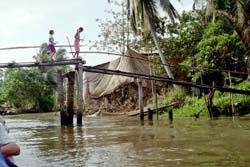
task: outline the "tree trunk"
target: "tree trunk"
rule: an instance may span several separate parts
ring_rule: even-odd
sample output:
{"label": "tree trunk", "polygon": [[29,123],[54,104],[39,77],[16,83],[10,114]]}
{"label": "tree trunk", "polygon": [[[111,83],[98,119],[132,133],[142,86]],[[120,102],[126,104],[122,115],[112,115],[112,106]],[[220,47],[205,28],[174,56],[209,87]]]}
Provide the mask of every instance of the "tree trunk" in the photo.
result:
{"label": "tree trunk", "polygon": [[169,67],[167,62],[165,58],[161,47],[160,44],[159,40],[153,27],[154,27],[152,22],[150,21],[149,20],[150,29],[154,42],[157,48],[162,62],[164,66],[164,68],[169,78],[175,79],[174,78],[174,77],[170,68]]}
{"label": "tree trunk", "polygon": [[213,116],[213,98],[215,91],[215,89],[211,89],[210,92],[207,102],[207,107],[209,114],[210,118],[214,117]]}
{"label": "tree trunk", "polygon": [[[218,11],[218,13],[224,16],[231,24],[233,26],[235,30],[238,34],[240,38],[244,45],[246,51],[245,56],[246,60],[246,64],[248,72],[249,74],[250,70],[250,36],[250,29],[249,25],[248,20],[247,18],[243,18],[245,17],[243,13],[238,13],[238,17],[241,19],[234,17],[226,12],[222,11]],[[238,10],[238,12],[243,12],[242,9],[240,8],[242,10]],[[238,5],[239,7],[239,4]]]}
{"label": "tree trunk", "polygon": [[210,90],[210,92],[207,102],[207,108],[209,112],[210,118],[217,117],[221,116],[220,115],[220,112],[218,108],[217,107],[213,105],[213,99],[215,91],[214,87],[213,89]]}

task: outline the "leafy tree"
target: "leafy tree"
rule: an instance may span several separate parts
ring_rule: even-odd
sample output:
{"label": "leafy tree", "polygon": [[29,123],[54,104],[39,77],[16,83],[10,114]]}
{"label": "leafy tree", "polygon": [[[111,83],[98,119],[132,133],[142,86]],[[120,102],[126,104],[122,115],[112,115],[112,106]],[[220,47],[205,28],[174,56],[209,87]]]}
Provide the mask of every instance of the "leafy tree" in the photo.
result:
{"label": "leafy tree", "polygon": [[8,104],[9,107],[17,109],[25,109],[23,110],[30,109],[35,109],[45,111],[50,111],[52,108],[54,104],[53,96],[54,92],[52,87],[48,84],[48,82],[44,80],[42,74],[36,69],[31,70],[25,69],[7,69],[5,73],[4,78],[3,84],[1,90],[1,99]]}
{"label": "leafy tree", "polygon": [[223,17],[224,18],[232,25],[239,36],[244,45],[246,51],[245,55],[247,60],[247,64],[249,64],[250,52],[250,0],[217,0],[219,1],[212,0],[208,0],[207,3],[207,14],[210,15],[216,15],[216,14]]}
{"label": "leafy tree", "polygon": [[[189,62],[185,63],[186,60],[192,59],[192,57],[199,51],[196,47],[202,38],[204,31],[204,30],[207,25],[204,21],[205,16],[204,11],[205,10],[194,10],[196,11],[184,12],[182,13],[180,17],[179,21],[180,22],[173,25],[168,22],[164,23],[164,28],[167,32],[165,33],[168,34],[168,38],[162,38],[161,40],[164,52],[168,57],[169,62],[170,62],[173,67],[173,71],[175,75],[178,79],[183,79],[185,80],[189,73],[192,63]],[[182,65],[184,66],[179,66]]]}
{"label": "leafy tree", "polygon": [[204,31],[201,41],[197,44],[196,48],[198,51],[193,58],[188,59],[184,62],[187,64],[192,64],[192,66],[196,67],[201,70],[195,70],[190,73],[194,82],[201,79],[201,75],[203,78],[207,78],[205,82],[208,84],[212,84],[213,81],[220,85],[223,84],[223,71],[227,70],[234,71],[238,71],[245,72],[244,51],[244,47],[237,33],[226,24],[223,20],[220,20],[215,23],[211,23]]}
{"label": "leafy tree", "polygon": [[[51,111],[54,105],[55,100],[56,88],[56,70],[60,69],[65,72],[69,71],[72,68],[64,66],[62,67],[42,67],[30,69],[23,68],[17,69],[8,69],[4,71],[0,71],[0,104],[7,103],[9,107],[14,108],[18,110],[26,110],[33,109],[39,111]],[[49,56],[50,57],[48,49],[47,44],[42,44],[38,54],[33,56],[36,61],[40,62],[49,61]],[[66,51],[65,49],[58,49],[56,57],[56,61],[65,60]]]}

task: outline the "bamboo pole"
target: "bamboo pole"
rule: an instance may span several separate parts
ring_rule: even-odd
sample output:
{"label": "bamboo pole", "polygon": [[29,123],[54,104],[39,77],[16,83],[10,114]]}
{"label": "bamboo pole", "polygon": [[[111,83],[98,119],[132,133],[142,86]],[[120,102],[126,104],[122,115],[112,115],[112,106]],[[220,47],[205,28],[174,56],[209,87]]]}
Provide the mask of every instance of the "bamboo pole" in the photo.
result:
{"label": "bamboo pole", "polygon": [[100,73],[110,75],[117,75],[129,77],[138,78],[149,80],[152,80],[165,82],[169,83],[183,86],[192,87],[203,89],[214,89],[218,91],[225,92],[229,92],[233,93],[238,94],[250,95],[250,91],[248,90],[244,90],[231,88],[225,87],[216,86],[204,85],[195,84],[195,83],[178,80],[165,77],[155,76],[145,74],[141,74],[129,72],[122,71],[116,70],[112,70],[104,69],[88,66],[83,66],[83,71],[91,72],[96,73]]}
{"label": "bamboo pole", "polygon": [[[36,49],[36,48],[40,49],[42,47],[40,46],[16,46],[14,47],[6,47],[0,48],[0,50],[10,50],[25,49]],[[74,45],[55,45],[55,47],[60,47],[58,48],[65,47],[74,47]],[[80,47],[86,46],[84,45],[80,45]]]}
{"label": "bamboo pole", "polygon": [[69,46],[70,50],[72,53],[72,57],[74,57],[74,54],[71,46],[73,45],[70,44],[70,40],[68,36],[67,35],[67,39]]}
{"label": "bamboo pole", "polygon": [[[230,115],[234,114],[235,110],[234,112],[234,104],[233,99],[233,95],[234,94],[230,93],[230,100],[231,108],[232,112],[231,110]],[[229,76],[230,88],[232,88],[232,83],[230,71],[228,74]]]}
{"label": "bamboo pole", "polygon": [[[153,97],[154,106],[157,112],[157,121],[159,118],[159,113],[157,109],[158,107],[158,102],[156,90],[156,85],[155,87],[156,81],[152,80],[151,81],[151,85]],[[150,68],[150,75],[154,75],[154,73],[151,67]]]}

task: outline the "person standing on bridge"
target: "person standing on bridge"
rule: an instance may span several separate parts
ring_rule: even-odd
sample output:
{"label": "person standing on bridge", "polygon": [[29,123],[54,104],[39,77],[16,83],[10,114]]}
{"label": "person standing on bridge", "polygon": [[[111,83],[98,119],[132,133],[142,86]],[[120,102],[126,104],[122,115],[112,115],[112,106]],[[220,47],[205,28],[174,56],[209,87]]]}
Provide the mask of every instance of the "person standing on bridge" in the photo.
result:
{"label": "person standing on bridge", "polygon": [[83,32],[84,29],[81,27],[79,28],[78,28],[74,37],[75,38],[74,43],[75,52],[73,56],[73,57],[78,59],[79,58],[80,46],[80,41],[84,39],[81,39],[80,37],[80,33]]}
{"label": "person standing on bridge", "polygon": [[55,46],[56,42],[54,42],[54,36],[53,38],[54,32],[54,30],[50,30],[49,33],[50,37],[49,35],[48,47],[50,51],[50,59],[52,63],[54,61],[54,57],[56,52]]}

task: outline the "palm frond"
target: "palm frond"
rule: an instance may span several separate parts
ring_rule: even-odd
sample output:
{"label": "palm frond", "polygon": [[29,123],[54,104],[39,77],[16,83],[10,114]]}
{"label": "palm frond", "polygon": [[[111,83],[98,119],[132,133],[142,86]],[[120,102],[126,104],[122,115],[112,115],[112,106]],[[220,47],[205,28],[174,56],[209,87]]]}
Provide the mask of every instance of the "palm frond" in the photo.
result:
{"label": "palm frond", "polygon": [[238,2],[243,10],[245,17],[245,18],[249,20],[250,18],[250,0],[238,0]]}
{"label": "palm frond", "polygon": [[[173,23],[176,21],[174,20],[180,17],[178,12],[174,7],[170,1],[171,0],[160,0],[160,5],[162,8],[168,15],[172,23]],[[179,0],[177,1],[181,2]]]}
{"label": "palm frond", "polygon": [[127,9],[129,14],[129,18],[132,29],[136,34],[137,32],[137,17],[138,19],[137,5],[135,1],[128,0],[128,9]]}
{"label": "palm frond", "polygon": [[62,48],[58,49],[58,51],[56,53],[56,60],[65,60],[66,58],[65,59],[66,51],[65,49],[60,49]]}

